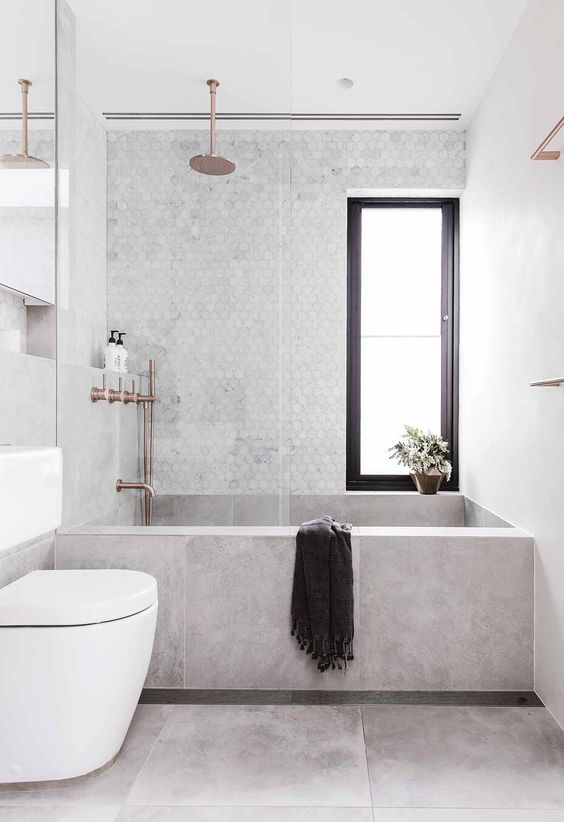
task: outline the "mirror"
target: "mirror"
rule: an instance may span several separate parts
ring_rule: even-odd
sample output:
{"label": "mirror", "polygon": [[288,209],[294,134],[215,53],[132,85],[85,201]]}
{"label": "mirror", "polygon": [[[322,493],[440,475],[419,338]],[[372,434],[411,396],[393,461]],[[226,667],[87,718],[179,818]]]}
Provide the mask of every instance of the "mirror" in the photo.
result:
{"label": "mirror", "polygon": [[[25,295],[31,304],[55,304],[55,34],[54,5],[52,0],[29,0],[24,4],[9,4],[3,11],[2,27],[6,34],[0,54],[0,284],[3,288],[0,299],[4,304],[12,303],[25,313],[21,300],[14,299],[12,292]],[[15,328],[9,330],[17,331],[17,321],[14,317]]]}

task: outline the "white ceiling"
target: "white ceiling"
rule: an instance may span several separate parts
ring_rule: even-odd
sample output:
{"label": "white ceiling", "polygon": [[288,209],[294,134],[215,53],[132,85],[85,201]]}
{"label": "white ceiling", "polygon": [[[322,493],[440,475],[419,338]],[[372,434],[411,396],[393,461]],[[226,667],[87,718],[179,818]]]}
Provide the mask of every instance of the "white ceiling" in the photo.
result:
{"label": "white ceiling", "polygon": [[[17,81],[20,78],[30,79],[33,83],[29,93],[29,112],[53,112],[55,104],[55,13],[53,0],[25,0],[25,2],[6,2],[2,4],[0,35],[0,113],[17,112],[21,111],[21,91]],[[1,128],[19,128],[19,124],[3,120],[0,124]],[[31,127],[47,128],[53,125],[46,121],[30,123]]]}
{"label": "white ceiling", "polygon": [[[461,122],[443,124],[458,129],[466,127],[508,42],[528,0],[351,0],[347,3],[330,0],[216,0],[206,3],[188,0],[68,0],[77,17],[77,64],[79,90],[94,112],[207,112],[209,101],[206,79],[213,76],[219,78],[218,112],[371,113],[461,113]],[[28,74],[34,82],[30,109],[52,108],[49,68],[52,0],[30,0],[8,4],[3,14],[3,30],[10,33],[0,49],[0,104],[3,111],[19,108],[17,77]],[[355,86],[348,91],[336,87],[337,78],[352,77]],[[192,122],[167,121],[167,127],[194,127]],[[110,127],[136,126],[129,121],[116,121]],[[393,126],[393,121],[379,124],[379,128]],[[261,125],[253,122],[241,124],[253,128]]]}
{"label": "white ceiling", "polygon": [[[202,112],[208,109],[207,77],[219,78],[218,109],[224,112],[309,112],[461,113],[463,118],[456,128],[466,126],[525,8],[527,0],[351,0],[347,3],[332,0],[215,0],[207,3],[179,0],[69,0],[77,16],[79,81],[82,92],[95,111]],[[334,81],[347,76],[356,82],[352,90],[341,90]]]}
{"label": "white ceiling", "polygon": [[[295,0],[292,33],[293,103],[295,110],[306,110],[311,107],[322,111],[336,108],[351,111],[416,112],[459,112],[466,118],[473,113],[526,5],[528,0],[354,0],[344,3],[333,0]],[[354,78],[356,85],[349,91],[342,91],[335,86],[334,79],[343,76]]]}

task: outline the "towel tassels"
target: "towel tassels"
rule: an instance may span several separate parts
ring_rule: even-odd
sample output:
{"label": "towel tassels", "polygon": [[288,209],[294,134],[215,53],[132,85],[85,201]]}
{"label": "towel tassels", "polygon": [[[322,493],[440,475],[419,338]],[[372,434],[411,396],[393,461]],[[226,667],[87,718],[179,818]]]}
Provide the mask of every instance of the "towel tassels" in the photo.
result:
{"label": "towel tassels", "polygon": [[348,662],[354,660],[353,639],[336,639],[331,642],[328,636],[311,636],[309,625],[302,620],[296,618],[292,624],[291,634],[295,636],[301,650],[312,655],[312,659],[317,660],[317,667],[322,673],[330,668],[333,670],[337,669],[346,671]]}

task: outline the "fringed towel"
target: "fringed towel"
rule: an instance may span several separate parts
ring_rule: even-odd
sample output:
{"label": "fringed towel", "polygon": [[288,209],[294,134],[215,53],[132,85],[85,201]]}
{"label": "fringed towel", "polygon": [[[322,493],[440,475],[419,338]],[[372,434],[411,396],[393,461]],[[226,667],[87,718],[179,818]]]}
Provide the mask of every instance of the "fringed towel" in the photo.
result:
{"label": "fringed towel", "polygon": [[351,534],[352,526],[348,524],[339,524],[332,517],[324,516],[319,519],[302,524],[297,535],[291,614],[292,620],[292,635],[295,635],[301,649],[312,655],[320,671],[345,667],[353,658],[354,621],[353,616],[353,580]]}

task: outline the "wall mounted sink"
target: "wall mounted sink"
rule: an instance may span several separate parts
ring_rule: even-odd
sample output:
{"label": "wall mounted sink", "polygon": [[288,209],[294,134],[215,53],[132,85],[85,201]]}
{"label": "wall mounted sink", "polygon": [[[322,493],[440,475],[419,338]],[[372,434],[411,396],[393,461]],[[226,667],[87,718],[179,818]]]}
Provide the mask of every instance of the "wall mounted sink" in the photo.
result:
{"label": "wall mounted sink", "polygon": [[62,450],[55,447],[28,447],[0,446],[0,551],[38,537],[58,527],[61,522],[62,500]]}

